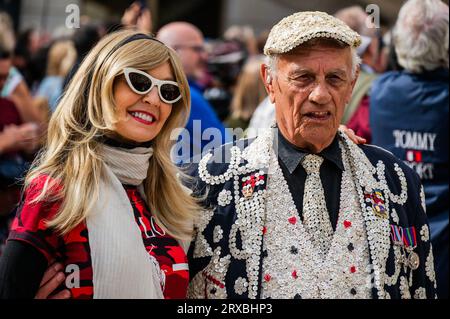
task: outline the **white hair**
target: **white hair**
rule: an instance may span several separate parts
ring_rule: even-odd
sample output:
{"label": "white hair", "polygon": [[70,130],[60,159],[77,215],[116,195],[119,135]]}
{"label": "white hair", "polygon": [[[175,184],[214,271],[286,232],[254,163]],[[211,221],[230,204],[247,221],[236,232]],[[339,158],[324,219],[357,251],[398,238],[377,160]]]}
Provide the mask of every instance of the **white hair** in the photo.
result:
{"label": "white hair", "polygon": [[449,68],[449,59],[448,55],[449,45],[449,10],[447,5],[439,0],[409,0],[401,7],[396,24],[393,31],[393,38],[395,50],[398,58],[398,63],[406,70],[413,73],[420,73],[426,70],[433,70],[442,67]]}
{"label": "white hair", "polygon": [[[361,59],[357,52],[356,48],[352,47],[351,48],[352,64],[352,68],[351,72],[352,76],[352,79],[355,79],[358,67],[359,67],[361,63]],[[280,55],[278,54],[279,55],[275,55],[267,56],[266,64],[268,67],[272,76],[276,75],[278,59]]]}

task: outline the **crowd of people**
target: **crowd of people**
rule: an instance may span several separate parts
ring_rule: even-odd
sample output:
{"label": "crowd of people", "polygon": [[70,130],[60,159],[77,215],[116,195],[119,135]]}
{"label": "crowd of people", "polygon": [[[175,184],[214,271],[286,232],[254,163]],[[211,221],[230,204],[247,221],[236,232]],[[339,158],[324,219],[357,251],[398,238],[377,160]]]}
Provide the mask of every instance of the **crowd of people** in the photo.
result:
{"label": "crowd of people", "polygon": [[[174,21],[154,31],[150,11],[137,2],[128,7],[119,23],[94,24],[87,21],[72,33],[56,33],[51,37],[30,29],[16,35],[10,16],[0,13],[0,298],[389,298],[448,298],[449,136],[449,8],[442,0],[408,0],[401,8],[393,28],[382,33],[360,6],[345,7],[333,15],[317,12],[300,12],[287,17],[257,36],[250,26],[232,26],[218,39],[207,39],[199,28],[185,21]],[[78,266],[78,284],[67,286],[68,265]],[[365,282],[374,275],[372,287]],[[277,153],[271,151],[277,139]]]}

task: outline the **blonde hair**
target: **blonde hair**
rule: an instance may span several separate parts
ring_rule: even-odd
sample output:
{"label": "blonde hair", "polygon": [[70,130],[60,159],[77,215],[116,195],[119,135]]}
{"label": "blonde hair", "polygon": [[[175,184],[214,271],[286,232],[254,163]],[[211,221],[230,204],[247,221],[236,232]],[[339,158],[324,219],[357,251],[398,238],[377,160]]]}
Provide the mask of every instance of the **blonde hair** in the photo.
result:
{"label": "blonde hair", "polygon": [[4,47],[4,49],[12,53],[14,49],[15,45],[15,35],[14,33],[12,20],[10,16],[5,12],[0,12],[0,45]]}
{"label": "blonde hair", "polygon": [[[154,153],[150,160],[148,172],[144,187],[150,209],[161,227],[177,239],[191,239],[193,220],[199,209],[194,198],[189,195],[180,182],[180,172],[170,159],[170,150],[174,142],[169,139],[173,129],[184,125],[188,118],[190,109],[190,95],[188,83],[179,60],[173,50],[159,42],[146,39],[135,40],[119,46],[127,39],[138,32],[128,30],[122,30],[106,36],[90,51],[75,74],[51,118],[49,124],[46,145],[26,178],[26,187],[39,175],[48,176],[41,193],[34,201],[61,199],[62,203],[59,213],[47,224],[65,235],[85,219],[99,197],[99,185],[103,175],[103,160],[97,153],[100,138],[114,131],[114,126],[117,121],[113,91],[115,79],[122,74],[125,67],[131,67],[143,70],[152,69],[168,61],[179,84],[182,98],[172,106],[172,111],[164,126],[153,142]],[[54,195],[60,184],[63,188]]]}
{"label": "blonde hair", "polygon": [[65,77],[68,73],[70,69],[75,61],[77,56],[76,50],[74,46],[72,41],[58,41],[52,45],[50,49],[48,54],[47,75],[50,76],[58,76]]}
{"label": "blonde hair", "polygon": [[238,80],[231,104],[232,117],[236,118],[240,118],[248,121],[257,107],[267,95],[264,85],[260,77],[260,69],[261,65],[264,61],[263,57],[253,57],[244,66]]}

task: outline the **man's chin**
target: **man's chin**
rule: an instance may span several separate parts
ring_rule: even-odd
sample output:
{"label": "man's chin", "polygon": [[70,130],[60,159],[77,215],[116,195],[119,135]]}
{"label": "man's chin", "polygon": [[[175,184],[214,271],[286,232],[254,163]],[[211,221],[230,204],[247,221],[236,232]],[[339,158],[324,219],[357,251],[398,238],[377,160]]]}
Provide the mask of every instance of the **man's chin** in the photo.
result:
{"label": "man's chin", "polygon": [[322,130],[307,130],[305,135],[302,136],[301,139],[308,150],[314,153],[318,153],[320,152],[331,144],[334,138],[335,134],[329,131],[324,131],[322,127]]}

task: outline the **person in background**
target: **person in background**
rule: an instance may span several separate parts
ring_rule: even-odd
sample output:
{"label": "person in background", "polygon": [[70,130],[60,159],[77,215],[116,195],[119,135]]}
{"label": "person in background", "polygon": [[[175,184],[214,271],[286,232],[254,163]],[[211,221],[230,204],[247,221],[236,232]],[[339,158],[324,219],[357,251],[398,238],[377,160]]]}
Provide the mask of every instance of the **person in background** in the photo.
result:
{"label": "person in background", "polygon": [[369,121],[369,94],[372,82],[377,77],[376,70],[380,60],[381,41],[377,33],[377,28],[371,21],[367,13],[359,6],[347,7],[336,12],[334,16],[343,21],[361,35],[362,42],[357,51],[362,60],[360,75],[353,91],[352,98],[346,108],[341,123],[354,130],[356,134],[365,138],[370,144],[371,136]]}
{"label": "person in background", "polygon": [[[174,154],[177,162],[187,162],[194,157],[198,158],[202,153],[207,151],[211,148],[220,146],[223,143],[230,141],[230,137],[218,117],[213,108],[202,95],[202,89],[196,82],[202,78],[206,67],[207,57],[204,46],[204,38],[202,33],[198,28],[191,24],[186,22],[172,22],[162,27],[157,34],[157,38],[175,50],[178,54],[189,82],[191,97],[191,111],[189,119],[185,127],[189,136],[180,136],[180,145],[185,145],[190,151]],[[202,135],[210,128],[216,129],[220,136],[212,135],[212,139],[208,139]],[[200,130],[196,129],[200,126]],[[186,148],[181,147],[182,150]]]}
{"label": "person in background", "polygon": [[244,66],[237,83],[231,104],[231,113],[226,122],[226,126],[234,129],[241,128],[244,132],[247,128],[251,118],[256,108],[267,96],[264,85],[260,77],[260,69],[263,62],[263,58],[259,56],[251,57]]}
{"label": "person in background", "polygon": [[208,42],[209,49],[208,52],[208,73],[211,78],[210,84],[206,88],[203,93],[204,98],[212,105],[220,121],[224,122],[230,113],[230,105],[234,94],[237,81],[243,66],[248,57],[247,51],[242,43],[235,40],[217,40]]}
{"label": "person in background", "polygon": [[[0,255],[8,230],[9,222],[13,216],[12,211],[19,201],[20,193],[20,186],[17,181],[24,176],[29,165],[30,155],[36,150],[39,145],[38,127],[33,123],[23,123],[21,116],[14,103],[8,99],[0,97]],[[3,48],[0,43],[0,90],[2,90],[9,76],[9,71],[11,67],[11,52]]]}
{"label": "person in background", "polygon": [[45,130],[45,114],[40,111],[39,107],[33,99],[28,86],[20,72],[13,65],[13,56],[12,54],[16,45],[11,19],[6,13],[0,11],[0,47],[5,51],[9,52],[8,59],[4,59],[4,66],[8,65],[8,77],[4,80],[2,89],[0,91],[0,97],[7,98],[14,103],[18,111],[23,122],[32,122],[36,123],[40,126],[42,131]]}
{"label": "person in background", "polygon": [[79,66],[85,57],[88,53],[95,45],[100,39],[99,31],[97,26],[93,24],[87,24],[81,26],[81,28],[77,29],[73,35],[72,38],[77,54],[76,60],[64,80],[63,85],[63,92],[65,89],[76,72]]}
{"label": "person in background", "polygon": [[275,121],[275,109],[274,105],[267,96],[256,108],[249,122],[248,128],[246,134],[247,138],[252,138],[257,136],[258,130],[262,129],[266,129],[270,127]]}
{"label": "person in background", "polygon": [[403,70],[387,72],[374,81],[370,99],[370,123],[372,130],[373,143],[386,149],[402,160],[417,172],[423,184],[427,215],[430,223],[430,229],[423,227],[418,235],[425,239],[431,238],[436,266],[437,291],[439,298],[448,298],[449,268],[449,121],[449,6],[439,0],[409,0],[402,7],[393,31],[393,42],[399,63]]}
{"label": "person in background", "polygon": [[47,98],[50,109],[53,112],[62,93],[64,79],[70,70],[76,59],[77,54],[72,41],[58,41],[51,45],[48,55],[47,68],[46,76],[41,83],[35,96],[39,96]]}
{"label": "person in background", "polygon": [[230,41],[237,41],[241,43],[246,49],[248,56],[252,56],[260,54],[258,46],[258,41],[255,35],[254,31],[252,27],[248,25],[243,26],[233,25],[228,28],[224,33],[223,38]]}
{"label": "person in background", "polygon": [[143,6],[143,2],[136,1],[131,4],[125,11],[121,19],[121,23],[122,27],[130,28],[134,28],[139,31],[147,34],[151,34],[153,29],[153,22],[152,18],[151,13],[148,7]]}
{"label": "person in background", "polygon": [[35,56],[45,46],[40,39],[38,32],[32,28],[28,28],[18,34],[16,44],[13,55],[13,64],[24,78],[27,85],[32,91],[41,79],[39,70],[42,66],[42,64],[35,63]]}

